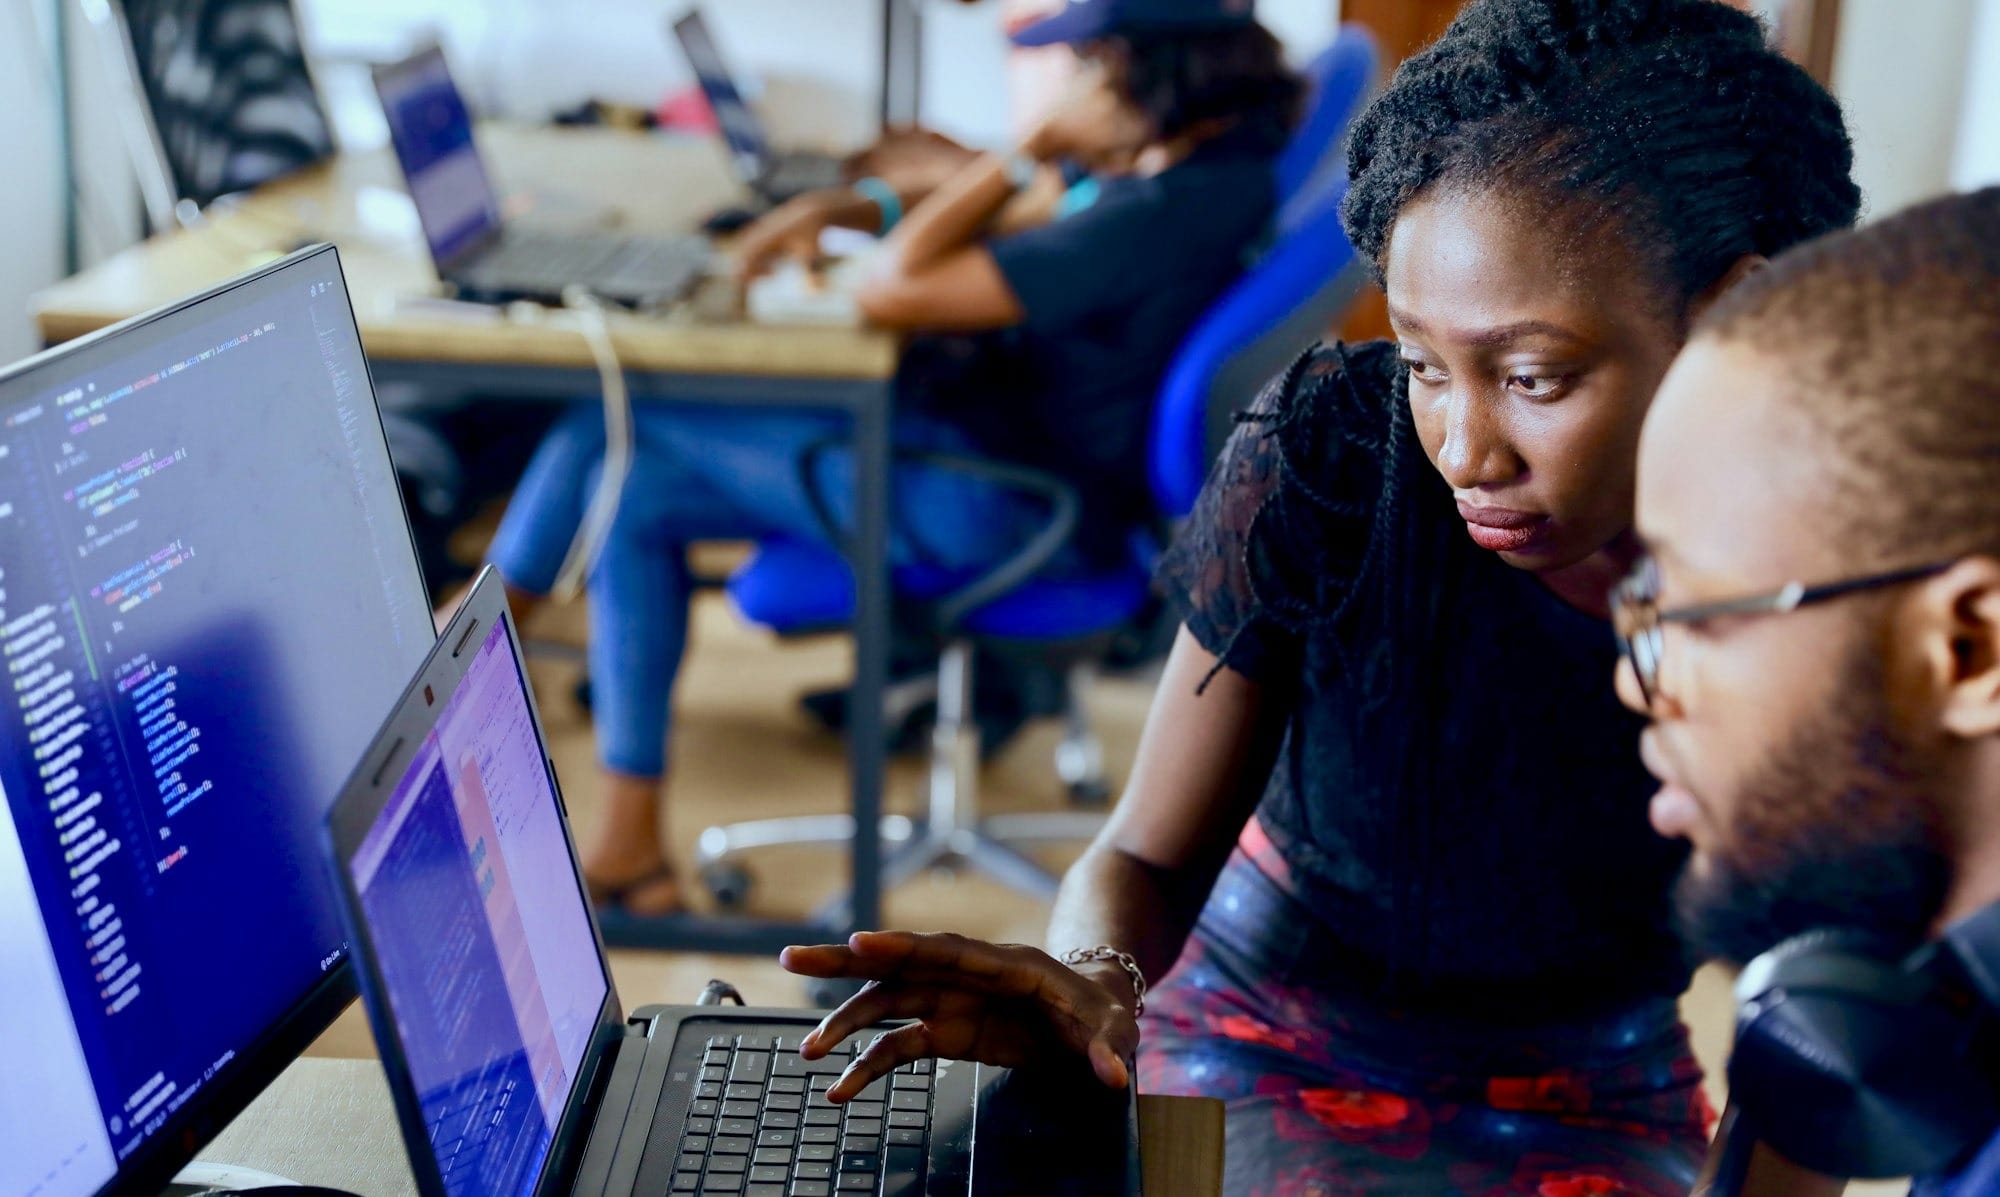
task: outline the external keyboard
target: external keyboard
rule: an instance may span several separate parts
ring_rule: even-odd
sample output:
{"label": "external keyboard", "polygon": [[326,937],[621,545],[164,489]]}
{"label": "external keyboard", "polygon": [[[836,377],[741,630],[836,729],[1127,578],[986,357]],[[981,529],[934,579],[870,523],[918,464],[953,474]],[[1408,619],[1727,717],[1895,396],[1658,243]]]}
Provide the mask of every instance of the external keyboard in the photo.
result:
{"label": "external keyboard", "polygon": [[693,1098],[683,1128],[670,1189],[671,1194],[738,1195],[745,1197],[839,1197],[850,1194],[913,1197],[922,1194],[932,1107],[933,1061],[917,1061],[871,1083],[853,1100],[839,1107],[825,1100],[825,1092],[853,1059],[851,1042],[823,1059],[809,1062],[799,1055],[800,1035],[725,1034],[708,1037]]}

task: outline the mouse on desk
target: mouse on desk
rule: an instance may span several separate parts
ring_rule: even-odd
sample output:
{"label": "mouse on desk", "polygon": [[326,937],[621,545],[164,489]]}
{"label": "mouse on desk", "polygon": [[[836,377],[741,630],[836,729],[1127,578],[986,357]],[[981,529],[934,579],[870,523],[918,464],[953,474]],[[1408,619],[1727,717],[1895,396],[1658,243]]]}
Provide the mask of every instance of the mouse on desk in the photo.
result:
{"label": "mouse on desk", "polygon": [[733,206],[720,209],[708,216],[702,226],[703,231],[711,235],[725,235],[739,231],[763,215],[763,211],[745,206]]}

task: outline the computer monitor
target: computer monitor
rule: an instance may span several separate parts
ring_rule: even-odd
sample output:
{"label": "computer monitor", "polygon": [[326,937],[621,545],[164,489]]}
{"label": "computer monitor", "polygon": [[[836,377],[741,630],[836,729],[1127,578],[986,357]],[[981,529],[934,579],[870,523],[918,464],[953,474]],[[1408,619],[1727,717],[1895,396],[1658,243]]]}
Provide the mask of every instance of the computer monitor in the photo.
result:
{"label": "computer monitor", "polygon": [[328,805],[434,641],[433,624],[336,253],[322,245],[215,290],[0,371],[0,979],[0,1023],[8,1046],[0,1077],[0,1194],[86,1194],[154,1191],[349,1003],[355,988],[318,832]]}
{"label": "computer monitor", "polygon": [[439,46],[431,45],[398,63],[377,68],[374,78],[394,147],[433,259],[443,274],[472,253],[498,239],[503,225],[499,202],[476,146],[471,116]]}
{"label": "computer monitor", "polygon": [[699,8],[687,13],[673,24],[674,32],[710,106],[740,176],[747,181],[757,179],[766,169],[770,156],[769,142],[755,113],[743,99]]}

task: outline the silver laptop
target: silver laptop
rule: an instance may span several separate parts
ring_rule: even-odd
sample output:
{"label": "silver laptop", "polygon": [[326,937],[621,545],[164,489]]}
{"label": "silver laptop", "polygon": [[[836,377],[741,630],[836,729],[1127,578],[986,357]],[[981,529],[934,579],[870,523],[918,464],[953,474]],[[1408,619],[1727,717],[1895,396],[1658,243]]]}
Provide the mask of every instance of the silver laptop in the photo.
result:
{"label": "silver laptop", "polygon": [[477,148],[470,114],[439,46],[428,46],[396,64],[376,67],[374,78],[394,147],[438,274],[463,297],[484,303],[523,299],[556,305],[570,287],[581,287],[600,299],[631,307],[655,307],[686,295],[703,277],[713,256],[711,244],[702,236],[647,236],[568,230],[541,230],[502,220],[499,201]]}
{"label": "silver laptop", "polygon": [[742,1197],[834,1197],[846,1194],[1137,1193],[1135,1102],[1067,1070],[1040,1075],[930,1060],[904,1066],[840,1107],[823,1094],[851,1060],[852,1042],[825,1060],[805,1061],[797,1048],[818,1017],[808,1011],[711,1006],[623,1008],[607,968],[499,578],[487,569],[329,814],[328,832],[366,1002],[420,1190],[425,1194],[724,1194]]}
{"label": "silver laptop", "polygon": [[760,120],[745,101],[699,9],[694,9],[673,23],[673,32],[717,120],[740,180],[769,203],[778,204],[807,192],[840,186],[846,181],[841,158],[814,151],[773,151]]}

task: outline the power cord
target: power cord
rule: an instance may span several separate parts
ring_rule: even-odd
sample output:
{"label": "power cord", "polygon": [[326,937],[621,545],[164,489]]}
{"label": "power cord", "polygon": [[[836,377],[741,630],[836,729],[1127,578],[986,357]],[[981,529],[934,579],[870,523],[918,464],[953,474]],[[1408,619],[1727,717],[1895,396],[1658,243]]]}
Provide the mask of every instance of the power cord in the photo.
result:
{"label": "power cord", "polygon": [[606,436],[606,452],[599,482],[558,574],[553,593],[566,601],[575,597],[594,568],[617,515],[623,489],[631,471],[634,452],[633,417],[628,387],[602,302],[582,286],[570,286],[563,290],[564,306],[576,315],[577,325],[590,350],[600,377]]}

